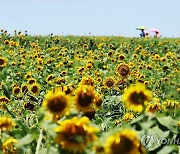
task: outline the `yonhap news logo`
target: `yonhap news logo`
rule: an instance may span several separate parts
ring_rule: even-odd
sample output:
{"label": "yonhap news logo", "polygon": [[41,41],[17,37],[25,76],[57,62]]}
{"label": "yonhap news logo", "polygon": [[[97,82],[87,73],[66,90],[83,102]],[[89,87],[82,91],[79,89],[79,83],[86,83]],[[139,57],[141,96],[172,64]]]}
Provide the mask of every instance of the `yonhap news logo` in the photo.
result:
{"label": "yonhap news logo", "polygon": [[180,138],[171,138],[173,139],[165,138],[156,138],[151,134],[146,134],[142,136],[141,139],[141,143],[145,148],[149,148],[153,146],[155,144],[165,145],[170,144],[175,144],[180,145]]}

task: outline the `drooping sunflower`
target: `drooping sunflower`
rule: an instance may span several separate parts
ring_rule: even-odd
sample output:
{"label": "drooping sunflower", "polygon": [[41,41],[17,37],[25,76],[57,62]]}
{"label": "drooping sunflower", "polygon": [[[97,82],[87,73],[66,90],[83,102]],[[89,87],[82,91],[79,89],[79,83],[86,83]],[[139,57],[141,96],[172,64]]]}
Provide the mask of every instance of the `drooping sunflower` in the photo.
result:
{"label": "drooping sunflower", "polygon": [[7,59],[2,57],[0,57],[0,68],[5,67],[7,64]]}
{"label": "drooping sunflower", "polygon": [[159,103],[152,103],[154,104],[149,104],[146,108],[146,112],[149,112],[154,113],[160,110],[161,108]]}
{"label": "drooping sunflower", "polygon": [[82,85],[76,89],[75,92],[75,98],[76,108],[81,111],[88,111],[93,104],[94,102],[95,96],[95,92],[93,87],[92,86]]}
{"label": "drooping sunflower", "polygon": [[16,150],[15,145],[18,141],[17,140],[13,138],[10,138],[8,139],[2,143],[2,149],[4,154],[16,154],[17,153]]}
{"label": "drooping sunflower", "polygon": [[15,124],[12,120],[12,119],[8,117],[3,116],[1,117],[0,118],[0,130],[4,131],[8,131],[12,129],[15,125]]}
{"label": "drooping sunflower", "polygon": [[49,91],[46,95],[42,105],[51,113],[55,116],[59,116],[60,117],[68,113],[68,112],[70,108],[70,104],[71,100],[70,96],[66,95],[65,92],[63,92],[59,90],[60,91]]}
{"label": "drooping sunflower", "polygon": [[121,131],[116,133],[117,134],[108,137],[105,144],[105,154],[139,154],[139,150],[140,144],[136,131],[128,129],[125,129]]}
{"label": "drooping sunflower", "polygon": [[110,88],[114,87],[115,81],[114,77],[111,77],[107,78],[104,82],[104,86],[108,88]]}
{"label": "drooping sunflower", "polygon": [[118,73],[122,78],[126,78],[130,73],[130,70],[128,65],[124,64],[119,64],[116,68],[116,69]]}
{"label": "drooping sunflower", "polygon": [[96,140],[97,138],[95,134],[93,134],[99,131],[96,127],[90,125],[90,122],[88,118],[87,117],[77,118],[79,117],[74,117],[71,119],[65,120],[59,123],[59,125],[56,129],[55,127],[55,132],[57,132],[57,137],[56,135],[55,141],[61,145],[63,149],[69,151],[73,153],[80,152],[80,153],[84,151],[87,148],[88,144]]}
{"label": "drooping sunflower", "polygon": [[150,91],[146,89],[144,84],[138,83],[134,86],[131,86],[127,89],[125,91],[122,97],[122,100],[125,104],[127,108],[136,112],[142,112],[144,105],[144,103],[149,101],[153,98],[152,97],[151,91]]}
{"label": "drooping sunflower", "polygon": [[34,83],[29,87],[29,91],[34,95],[36,95],[40,93],[40,85],[36,83]]}

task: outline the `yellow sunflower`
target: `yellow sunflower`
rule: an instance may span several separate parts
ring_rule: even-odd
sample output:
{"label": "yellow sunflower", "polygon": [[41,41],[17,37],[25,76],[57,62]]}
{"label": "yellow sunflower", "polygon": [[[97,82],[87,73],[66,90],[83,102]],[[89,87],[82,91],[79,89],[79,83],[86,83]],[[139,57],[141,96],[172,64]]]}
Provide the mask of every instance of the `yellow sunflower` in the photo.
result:
{"label": "yellow sunflower", "polygon": [[104,86],[108,88],[110,88],[114,87],[115,81],[114,77],[111,77],[107,78],[104,82]]}
{"label": "yellow sunflower", "polygon": [[7,64],[7,59],[2,57],[0,57],[0,68],[3,67],[5,67]]}
{"label": "yellow sunflower", "polygon": [[105,154],[139,154],[139,151],[140,143],[138,139],[136,131],[128,129],[125,129],[119,132],[114,135],[108,137],[105,144]]}
{"label": "yellow sunflower", "polygon": [[15,124],[12,120],[12,119],[7,117],[1,116],[0,119],[0,130],[3,131],[8,131],[12,129],[15,125]]}
{"label": "yellow sunflower", "polygon": [[40,93],[40,85],[36,83],[34,83],[29,87],[29,91],[34,95],[36,95]]}
{"label": "yellow sunflower", "polygon": [[28,87],[27,84],[23,84],[21,87],[21,92],[24,93],[28,91]]}
{"label": "yellow sunflower", "polygon": [[151,91],[150,91],[146,89],[144,84],[137,83],[135,86],[131,86],[127,89],[125,91],[123,95],[122,96],[122,101],[126,103],[125,104],[127,108],[136,112],[142,112],[144,106],[144,102],[145,103],[151,100],[152,98],[152,96]]}
{"label": "yellow sunflower", "polygon": [[95,84],[95,82],[93,78],[89,76],[87,77],[83,77],[80,83],[80,84],[85,85],[94,86]]}
{"label": "yellow sunflower", "polygon": [[160,110],[161,108],[160,104],[158,103],[152,103],[154,104],[149,104],[146,108],[146,112],[149,112],[154,113]]}
{"label": "yellow sunflower", "polygon": [[76,153],[77,152],[82,152],[85,150],[89,143],[93,142],[93,141],[97,140],[97,138],[94,133],[98,132],[99,130],[95,127],[90,125],[90,121],[87,117],[77,118],[79,117],[74,117],[71,119],[65,120],[59,123],[59,125],[56,129],[55,127],[55,132],[57,132],[57,137],[56,135],[55,141],[61,145],[63,149]]}
{"label": "yellow sunflower", "polygon": [[33,85],[31,84],[36,83],[36,79],[32,78],[28,79],[27,83]]}
{"label": "yellow sunflower", "polygon": [[19,86],[16,86],[18,87],[14,87],[12,90],[12,92],[15,96],[16,95],[20,94],[21,90]]}
{"label": "yellow sunflower", "polygon": [[77,88],[75,92],[75,96],[76,108],[81,111],[88,111],[90,109],[94,102],[96,92],[95,94],[95,92],[93,87],[92,86],[82,85],[81,86]]}
{"label": "yellow sunflower", "polygon": [[129,112],[130,113],[126,113],[123,117],[123,121],[128,122],[135,118],[134,114]]}
{"label": "yellow sunflower", "polygon": [[16,154],[17,153],[16,150],[15,145],[17,142],[17,140],[13,138],[10,138],[8,139],[2,143],[2,149],[4,154]]}
{"label": "yellow sunflower", "polygon": [[116,69],[118,73],[122,78],[126,78],[130,73],[130,69],[128,65],[124,64],[121,64],[117,65]]}
{"label": "yellow sunflower", "polygon": [[4,109],[4,104],[6,104],[6,105],[10,103],[10,100],[5,96],[0,96],[0,109]]}
{"label": "yellow sunflower", "polygon": [[55,116],[59,116],[60,117],[68,113],[68,112],[70,108],[70,100],[71,102],[70,96],[65,94],[65,92],[59,91],[54,91],[56,92],[50,91],[49,91],[45,97],[45,98],[42,105],[51,113]]}

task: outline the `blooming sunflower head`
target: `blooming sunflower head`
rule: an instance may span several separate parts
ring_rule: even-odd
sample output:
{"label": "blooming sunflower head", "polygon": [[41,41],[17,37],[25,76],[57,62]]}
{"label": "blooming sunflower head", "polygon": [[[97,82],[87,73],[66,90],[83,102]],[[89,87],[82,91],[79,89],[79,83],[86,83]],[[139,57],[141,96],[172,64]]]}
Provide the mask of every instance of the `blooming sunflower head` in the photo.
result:
{"label": "blooming sunflower head", "polygon": [[114,87],[115,81],[114,77],[111,77],[107,78],[104,82],[105,87],[110,88]]}
{"label": "blooming sunflower head", "polygon": [[19,86],[17,86],[13,88],[12,91],[14,95],[18,95],[21,91],[21,90]]}
{"label": "blooming sunflower head", "polygon": [[56,129],[55,127],[55,132],[57,132],[57,137],[56,135],[55,141],[61,145],[63,149],[76,153],[77,152],[83,152],[86,148],[88,145],[88,144],[97,139],[96,135],[94,133],[98,132],[99,130],[95,127],[90,125],[90,122],[88,118],[87,117],[77,118],[79,117],[74,117],[71,119],[65,120],[59,123],[59,125]]}
{"label": "blooming sunflower head", "polygon": [[36,83],[32,84],[29,88],[29,91],[34,95],[36,95],[40,93],[40,85]]}
{"label": "blooming sunflower head", "polygon": [[126,103],[125,104],[127,108],[136,112],[142,112],[144,105],[144,103],[150,101],[152,99],[152,95],[150,91],[146,89],[144,84],[137,83],[135,86],[131,86],[127,89],[125,91],[122,97],[122,101]]}
{"label": "blooming sunflower head", "polygon": [[13,138],[10,138],[8,139],[2,143],[2,149],[4,154],[15,154],[16,152],[15,144],[17,143],[17,140]]}
{"label": "blooming sunflower head", "polygon": [[4,131],[8,131],[12,129],[15,125],[15,124],[12,120],[11,118],[6,117],[2,116],[1,118],[0,116],[0,130]]}
{"label": "blooming sunflower head", "polygon": [[130,112],[128,113],[127,113],[123,116],[123,120],[126,122],[130,122],[129,121],[135,118],[134,114]]}
{"label": "blooming sunflower head", "polygon": [[125,78],[129,75],[130,71],[129,66],[125,64],[119,64],[116,68],[116,69],[118,73],[121,77]]}
{"label": "blooming sunflower head", "polygon": [[0,57],[0,68],[3,67],[5,67],[7,64],[7,59],[2,57]]}
{"label": "blooming sunflower head", "polygon": [[57,91],[53,92],[54,91],[49,91],[45,97],[44,102],[43,100],[43,105],[51,114],[52,112],[54,116],[62,116],[68,113],[68,112],[70,108],[70,96],[66,95],[65,93],[61,91]]}
{"label": "blooming sunflower head", "polygon": [[137,133],[133,130],[127,129],[125,129],[119,132],[114,135],[108,137],[105,144],[105,153],[108,154],[137,154],[139,153],[139,149],[140,145],[137,135]]}
{"label": "blooming sunflower head", "polygon": [[95,92],[93,87],[92,86],[82,85],[81,86],[77,88],[75,92],[75,96],[76,108],[81,111],[88,111],[90,109],[94,102],[95,96]]}

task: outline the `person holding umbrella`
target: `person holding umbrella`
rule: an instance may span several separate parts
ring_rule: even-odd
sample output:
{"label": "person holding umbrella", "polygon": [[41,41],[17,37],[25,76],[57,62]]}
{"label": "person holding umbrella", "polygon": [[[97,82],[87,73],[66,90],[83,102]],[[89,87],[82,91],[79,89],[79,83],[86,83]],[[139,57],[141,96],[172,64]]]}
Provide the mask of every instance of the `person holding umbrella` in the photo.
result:
{"label": "person holding umbrella", "polygon": [[155,33],[154,37],[157,38],[162,36],[158,33],[160,33],[158,29],[154,28],[152,28],[149,30]]}
{"label": "person holding umbrella", "polygon": [[135,29],[140,30],[141,30],[140,37],[145,37],[145,27],[144,26],[140,26]]}

